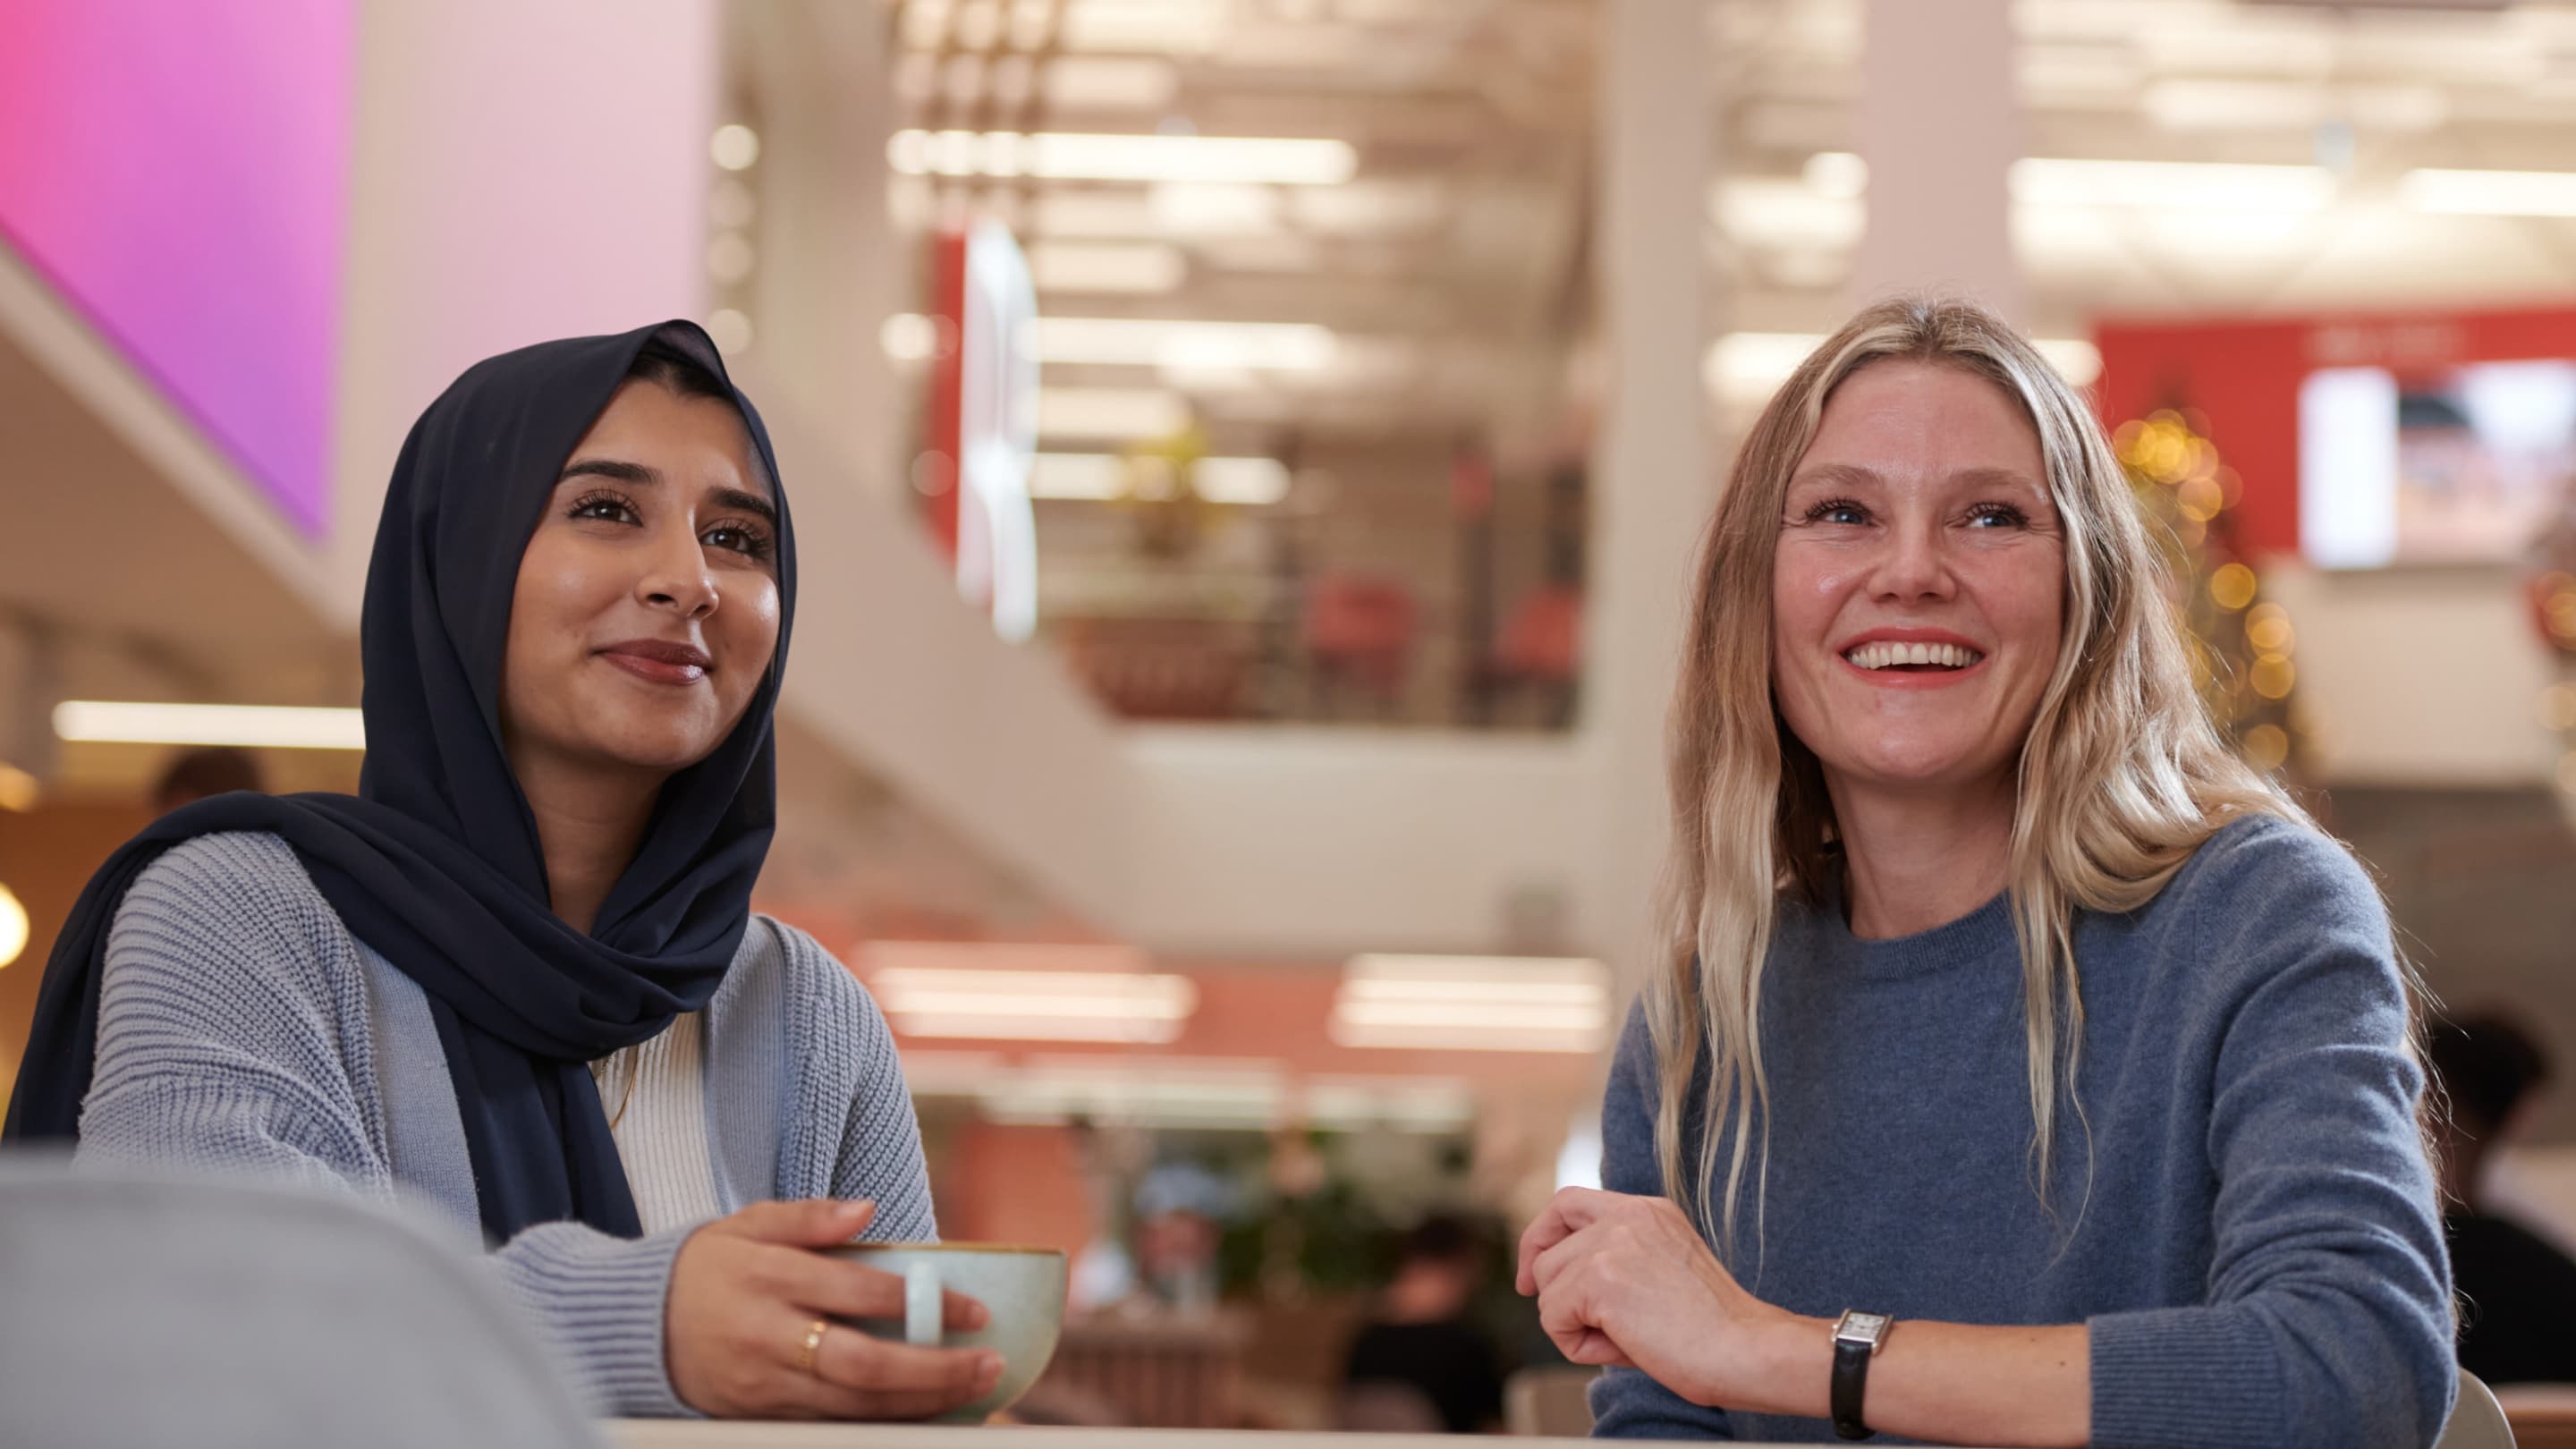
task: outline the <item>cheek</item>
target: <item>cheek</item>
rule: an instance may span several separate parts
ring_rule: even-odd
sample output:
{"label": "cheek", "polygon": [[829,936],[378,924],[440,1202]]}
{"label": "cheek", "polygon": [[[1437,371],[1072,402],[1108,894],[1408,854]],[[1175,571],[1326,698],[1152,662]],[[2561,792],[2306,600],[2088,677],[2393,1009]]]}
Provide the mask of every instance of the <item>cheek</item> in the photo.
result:
{"label": "cheek", "polygon": [[625,595],[624,581],[590,548],[556,530],[541,530],[523,557],[514,592],[511,634],[514,645],[525,642],[542,654],[582,648],[591,622]]}
{"label": "cheek", "polygon": [[1988,622],[2005,642],[2019,646],[2017,651],[2042,677],[2054,669],[2064,628],[2064,570],[2052,551],[2046,557],[2012,561],[2014,566],[1991,571],[1981,594]]}
{"label": "cheek", "polygon": [[776,649],[780,618],[779,594],[774,581],[765,578],[727,590],[714,616],[722,635],[722,648],[731,687],[725,693],[737,709],[757,688]]}
{"label": "cheek", "polygon": [[1816,550],[1787,548],[1775,553],[1773,584],[1774,632],[1784,640],[1794,639],[1811,644],[1825,637],[1831,630],[1850,591],[1857,566],[1848,561],[1818,554]]}
{"label": "cheek", "polygon": [[[1772,598],[1772,640],[1775,678],[1794,694],[1799,680],[1823,664],[1818,654],[1831,637],[1849,589],[1849,577],[1832,560],[1803,556],[1801,550],[1785,549],[1775,553]],[[1800,661],[1801,668],[1782,669],[1783,661]]]}

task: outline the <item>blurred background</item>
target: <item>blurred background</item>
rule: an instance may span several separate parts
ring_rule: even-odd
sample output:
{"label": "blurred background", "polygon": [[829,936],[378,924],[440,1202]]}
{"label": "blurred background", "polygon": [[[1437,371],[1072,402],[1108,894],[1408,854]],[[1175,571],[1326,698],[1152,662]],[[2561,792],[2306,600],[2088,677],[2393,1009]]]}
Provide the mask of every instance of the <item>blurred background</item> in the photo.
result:
{"label": "blurred background", "polygon": [[[1078,1323],[1036,1412],[1122,1423],[1481,1424],[1502,1412],[1484,1388],[1432,1404],[1351,1391],[1355,1360],[1442,1361],[1458,1385],[1550,1358],[1496,1265],[1549,1190],[1592,1178],[1604,1050],[1641,977],[1664,822],[1659,742],[1691,552],[1738,436],[1793,364],[1858,303],[1901,287],[1958,290],[2006,310],[2096,403],[2175,562],[2214,709],[2380,872],[2406,942],[2445,1003],[2503,1010],[2559,1049],[2576,1026],[2576,811],[2576,21],[2576,5],[2490,0],[1071,0],[0,0],[0,1090],[6,1090],[50,938],[88,872],[160,808],[213,788],[353,788],[359,591],[382,485],[409,422],[470,361],[536,339],[698,318],[769,417],[800,525],[804,608],[782,713],[783,817],[759,904],[815,933],[871,985],[902,1040],[948,1235],[1073,1250]],[[2576,1099],[2549,1093],[2492,1188],[2559,1232],[2576,1231]]]}

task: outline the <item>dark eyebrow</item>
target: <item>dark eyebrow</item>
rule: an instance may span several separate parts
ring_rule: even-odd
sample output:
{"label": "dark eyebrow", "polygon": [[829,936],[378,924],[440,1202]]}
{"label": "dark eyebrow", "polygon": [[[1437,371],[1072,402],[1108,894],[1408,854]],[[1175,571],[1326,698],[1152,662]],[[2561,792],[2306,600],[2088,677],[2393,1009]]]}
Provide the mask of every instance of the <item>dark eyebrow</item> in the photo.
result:
{"label": "dark eyebrow", "polygon": [[599,458],[578,458],[567,464],[558,478],[558,483],[582,476],[599,476],[641,486],[659,485],[663,480],[659,471],[648,466],[622,460]]}
{"label": "dark eyebrow", "polygon": [[774,529],[778,523],[776,509],[768,500],[756,494],[733,488],[720,487],[709,490],[709,496],[724,507],[753,514]]}
{"label": "dark eyebrow", "polygon": [[[584,476],[604,477],[637,486],[658,486],[665,482],[664,474],[652,467],[624,460],[604,458],[577,458],[567,465],[559,476],[558,483]],[[777,510],[767,498],[744,490],[721,486],[709,490],[709,496],[721,507],[751,513],[773,528],[777,526]]]}

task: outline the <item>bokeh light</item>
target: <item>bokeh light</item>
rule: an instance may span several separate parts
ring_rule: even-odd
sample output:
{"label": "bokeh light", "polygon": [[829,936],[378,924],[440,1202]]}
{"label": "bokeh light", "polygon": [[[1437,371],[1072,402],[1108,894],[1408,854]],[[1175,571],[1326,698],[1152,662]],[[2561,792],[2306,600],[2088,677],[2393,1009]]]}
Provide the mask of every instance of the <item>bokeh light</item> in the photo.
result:
{"label": "bokeh light", "polygon": [[2245,609],[2253,600],[2259,584],[2251,568],[2241,563],[2228,563],[2214,572],[2208,584],[2211,599],[2223,609],[2231,611]]}
{"label": "bokeh light", "polygon": [[0,886],[0,967],[4,967],[15,961],[24,950],[29,940],[30,924],[27,912],[16,896],[4,886]]}
{"label": "bokeh light", "polygon": [[2540,692],[2538,714],[2544,726],[2554,731],[2576,730],[2576,684],[2558,683],[2549,686]]}
{"label": "bokeh light", "polygon": [[2243,739],[2244,757],[2259,770],[2268,771],[2280,768],[2288,758],[2290,743],[2288,733],[2278,725],[2264,724],[2247,731]]}
{"label": "bokeh light", "polygon": [[744,171],[757,163],[762,147],[757,133],[745,125],[735,123],[718,127],[710,139],[710,155],[716,165],[728,171]]}
{"label": "bokeh light", "polygon": [[2256,660],[2249,673],[2249,681],[2254,691],[2265,699],[2277,701],[2286,697],[2295,685],[2296,673],[2295,665],[2285,656],[2277,654],[2264,654]]}

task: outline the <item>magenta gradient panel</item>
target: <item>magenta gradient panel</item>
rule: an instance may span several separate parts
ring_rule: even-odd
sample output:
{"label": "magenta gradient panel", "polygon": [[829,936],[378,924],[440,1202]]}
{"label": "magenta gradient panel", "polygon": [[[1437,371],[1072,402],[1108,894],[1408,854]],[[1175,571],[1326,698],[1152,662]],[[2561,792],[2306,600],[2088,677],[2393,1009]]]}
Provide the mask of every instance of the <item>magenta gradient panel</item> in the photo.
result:
{"label": "magenta gradient panel", "polygon": [[306,533],[326,529],[350,146],[355,0],[0,0],[0,234],[238,462]]}

